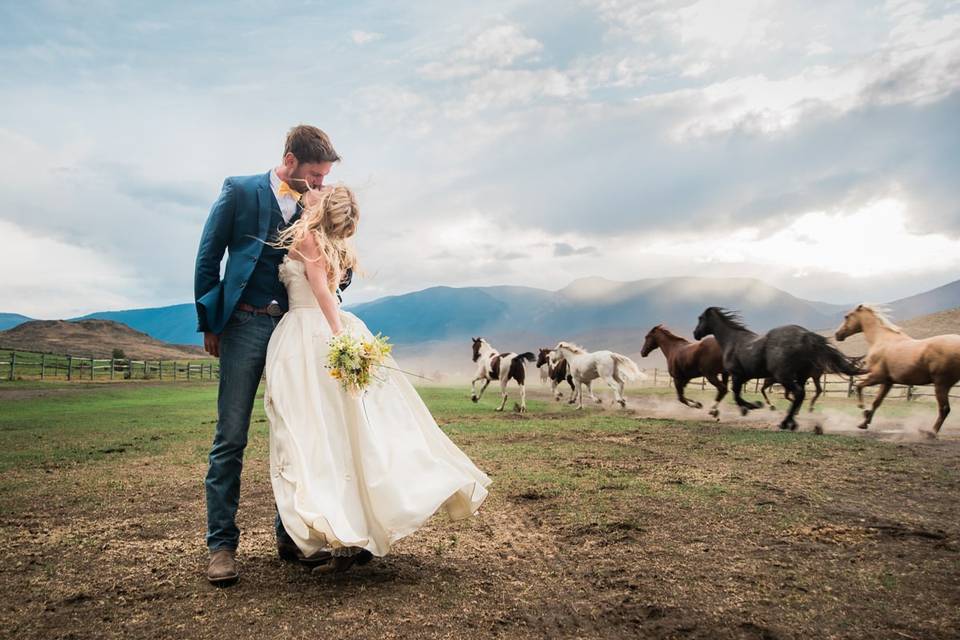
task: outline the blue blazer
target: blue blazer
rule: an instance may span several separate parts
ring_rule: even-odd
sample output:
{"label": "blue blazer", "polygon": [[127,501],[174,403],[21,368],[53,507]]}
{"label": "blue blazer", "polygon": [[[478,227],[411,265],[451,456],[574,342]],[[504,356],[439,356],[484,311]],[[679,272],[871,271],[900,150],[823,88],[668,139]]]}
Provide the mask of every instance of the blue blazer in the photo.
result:
{"label": "blue blazer", "polygon": [[[220,334],[229,320],[253,271],[263,249],[275,200],[270,184],[270,172],[259,175],[227,178],[203,228],[195,266],[195,299],[198,318],[198,331]],[[228,257],[223,279],[220,278],[220,262],[228,249]]]}

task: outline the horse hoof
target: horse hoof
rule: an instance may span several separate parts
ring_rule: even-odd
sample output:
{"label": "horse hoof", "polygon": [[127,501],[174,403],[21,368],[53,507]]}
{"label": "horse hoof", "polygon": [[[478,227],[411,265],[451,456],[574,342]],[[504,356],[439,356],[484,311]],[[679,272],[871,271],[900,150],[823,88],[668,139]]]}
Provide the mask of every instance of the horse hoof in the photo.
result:
{"label": "horse hoof", "polygon": [[709,415],[715,418],[719,419],[719,412],[717,409],[713,409],[708,412],[708,416]]}
{"label": "horse hoof", "polygon": [[621,408],[626,408],[626,404],[625,400],[624,400],[617,401]]}
{"label": "horse hoof", "polygon": [[930,440],[934,440],[937,439],[937,433],[931,430],[920,430],[920,433]]}
{"label": "horse hoof", "polygon": [[698,402],[699,401],[694,401],[693,408],[700,409],[704,408],[703,407],[702,403]]}
{"label": "horse hoof", "polygon": [[742,416],[746,416],[748,414],[749,410],[745,407],[740,407],[741,414]]}
{"label": "horse hoof", "polygon": [[775,411],[777,410],[775,406],[771,404],[767,406],[771,411]]}
{"label": "horse hoof", "polygon": [[478,402],[478,398],[477,396],[473,396],[472,395],[471,400],[473,403],[477,403]]}
{"label": "horse hoof", "polygon": [[864,430],[868,429],[868,426],[870,426],[866,423],[862,423],[856,426],[858,427],[856,428]]}

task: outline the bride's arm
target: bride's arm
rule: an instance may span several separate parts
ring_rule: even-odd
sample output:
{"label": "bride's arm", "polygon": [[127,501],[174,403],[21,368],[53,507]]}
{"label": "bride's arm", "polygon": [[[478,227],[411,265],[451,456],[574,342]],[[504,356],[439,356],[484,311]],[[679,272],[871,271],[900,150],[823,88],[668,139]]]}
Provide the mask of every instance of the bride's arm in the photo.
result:
{"label": "bride's arm", "polygon": [[338,303],[334,294],[329,290],[327,274],[328,268],[326,259],[320,251],[312,234],[308,233],[298,245],[290,250],[304,257],[305,275],[323,314],[327,321],[334,335],[341,333],[343,329],[340,318]]}

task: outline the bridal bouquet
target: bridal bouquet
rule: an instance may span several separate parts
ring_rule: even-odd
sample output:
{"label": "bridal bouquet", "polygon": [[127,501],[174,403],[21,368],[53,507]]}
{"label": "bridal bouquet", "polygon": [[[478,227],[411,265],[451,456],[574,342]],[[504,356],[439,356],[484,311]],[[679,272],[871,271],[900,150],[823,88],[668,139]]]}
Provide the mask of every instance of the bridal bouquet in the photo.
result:
{"label": "bridal bouquet", "polygon": [[373,374],[374,368],[381,367],[393,348],[387,338],[378,333],[371,341],[361,340],[344,332],[331,339],[329,343],[328,366],[332,377],[338,380],[344,390],[356,395],[365,390],[374,378]]}

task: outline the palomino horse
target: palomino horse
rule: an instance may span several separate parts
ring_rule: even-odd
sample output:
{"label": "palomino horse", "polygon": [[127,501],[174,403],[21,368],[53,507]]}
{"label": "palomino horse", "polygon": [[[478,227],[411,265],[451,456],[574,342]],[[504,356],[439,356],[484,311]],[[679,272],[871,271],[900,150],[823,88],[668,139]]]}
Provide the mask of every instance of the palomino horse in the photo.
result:
{"label": "palomino horse", "polygon": [[[472,392],[471,400],[476,403],[492,380],[499,380],[502,399],[501,405],[495,410],[502,411],[507,401],[508,395],[506,391],[507,384],[510,379],[515,380],[519,386],[520,392],[519,412],[526,412],[525,397],[525,375],[524,360],[535,361],[534,353],[528,352],[519,354],[513,353],[498,353],[484,338],[473,338],[473,361],[478,363],[478,370],[471,384]],[[478,381],[483,381],[483,385],[478,394],[475,386]]]}
{"label": "palomino horse", "polygon": [[[600,378],[614,391],[615,401],[622,407],[626,406],[623,390],[626,381],[641,379],[645,377],[634,361],[623,355],[605,350],[592,353],[573,343],[560,341],[554,349],[568,364],[571,375],[576,385],[576,394],[578,401],[578,409],[583,409],[583,387],[586,386],[593,397],[590,386],[594,380]],[[598,403],[601,401],[595,398]]]}
{"label": "palomino horse", "polygon": [[546,372],[547,378],[550,382],[553,395],[558,402],[562,397],[562,393],[558,388],[565,380],[571,388],[571,398],[572,400],[575,389],[572,376],[568,372],[568,367],[567,362],[558,356],[553,350],[546,348],[539,349],[536,365],[541,370],[541,376]]}
{"label": "palomino horse", "polygon": [[761,336],[747,329],[736,313],[710,306],[699,317],[694,337],[700,340],[710,334],[715,336],[723,352],[724,367],[732,376],[732,389],[735,400],[744,416],[749,410],[761,408],[762,404],[745,401],[741,396],[744,383],[750,379],[771,377],[792,395],[792,403],[787,413],[779,428],[794,430],[798,427],[794,417],[804,401],[806,380],[815,372],[825,371],[854,375],[862,373],[855,362],[827,342],[826,338],[797,325],[778,327]]}
{"label": "palomino horse", "polygon": [[[917,385],[934,384],[939,413],[932,430],[923,433],[935,438],[950,411],[949,400],[949,391],[960,379],[960,335],[953,334],[941,335],[919,340],[910,337],[892,323],[879,311],[862,303],[846,314],[843,322],[835,333],[836,340],[841,341],[849,336],[862,332],[869,346],[866,358],[867,376],[856,385],[859,405],[864,411],[864,422],[857,426],[862,429],[867,429],[876,411],[894,384]],[[865,409],[863,399],[863,387],[881,384],[871,409]]]}
{"label": "palomino horse", "polygon": [[700,341],[692,342],[673,333],[661,323],[650,330],[646,336],[641,353],[641,357],[646,357],[655,349],[660,348],[666,358],[669,373],[673,380],[678,400],[687,406],[699,409],[703,407],[702,403],[686,398],[684,394],[685,387],[692,379],[703,376],[717,389],[715,402],[709,413],[713,417],[719,417],[718,405],[727,392],[728,375],[723,368],[723,355],[719,345],[714,337],[710,336]]}

